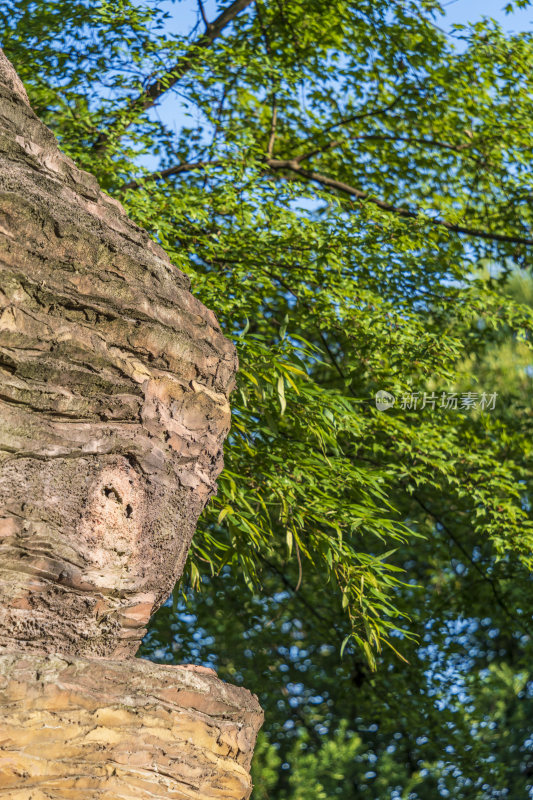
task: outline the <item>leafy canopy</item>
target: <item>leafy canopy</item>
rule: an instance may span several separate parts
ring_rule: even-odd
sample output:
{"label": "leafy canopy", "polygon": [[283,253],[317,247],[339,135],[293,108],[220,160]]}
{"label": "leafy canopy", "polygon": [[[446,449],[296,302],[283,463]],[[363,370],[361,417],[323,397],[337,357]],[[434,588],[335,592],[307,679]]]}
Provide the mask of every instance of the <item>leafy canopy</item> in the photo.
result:
{"label": "leafy canopy", "polygon": [[[527,660],[531,606],[531,337],[533,316],[528,266],[533,245],[531,192],[533,39],[529,33],[508,34],[490,18],[448,35],[440,27],[442,8],[432,0],[236,0],[223,5],[118,1],[6,0],[0,10],[4,49],[26,84],[34,109],[57,135],[64,150],[92,173],[163,246],[239,347],[240,370],[218,496],[207,507],[193,546],[188,577],[154,621],[145,649],[163,659],[190,657],[212,662],[227,676],[262,691],[268,721],[258,754],[257,797],[347,797],[355,784],[360,797],[433,797],[445,789],[457,797],[495,797],[512,773],[518,795],[528,790],[527,699],[531,694]],[[511,721],[517,728],[512,759],[486,732]],[[378,389],[394,393],[394,407],[379,412],[373,399]],[[187,611],[194,612],[198,634],[187,644]],[[492,410],[479,408],[482,394],[497,394]],[[458,408],[446,408],[443,394],[457,393]],[[477,408],[461,402],[466,393],[477,395]],[[425,736],[412,737],[424,715]],[[347,784],[331,776],[335,762]],[[484,790],[479,763],[490,773]]]}

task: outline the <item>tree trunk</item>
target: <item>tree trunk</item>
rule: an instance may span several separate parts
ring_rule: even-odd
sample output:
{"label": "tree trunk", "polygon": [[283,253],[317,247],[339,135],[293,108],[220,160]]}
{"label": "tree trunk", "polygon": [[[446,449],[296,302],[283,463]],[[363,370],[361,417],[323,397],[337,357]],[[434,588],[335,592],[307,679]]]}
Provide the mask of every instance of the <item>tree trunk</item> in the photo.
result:
{"label": "tree trunk", "polygon": [[207,670],[205,675],[176,667],[156,665],[139,659],[121,661],[32,654],[6,654],[0,657],[0,796],[18,800],[41,800],[102,798],[106,800],[152,800],[156,798],[208,800],[229,800],[248,797],[250,789],[249,767],[257,730],[263,718],[255,698],[247,691],[223,683]]}
{"label": "tree trunk", "polygon": [[229,687],[207,672],[164,667],[133,660],[150,615],[163,603],[182,572],[198,517],[215,486],[222,464],[222,445],[231,421],[228,400],[236,368],[235,348],[222,334],[214,315],[189,293],[189,281],[148,236],[128,219],[119,203],[102,193],[93,177],[81,171],[59,151],[54,135],[32,113],[22,84],[0,50],[0,717],[0,796],[15,798],[228,798],[248,798],[251,785],[247,771],[262,711],[248,691]]}

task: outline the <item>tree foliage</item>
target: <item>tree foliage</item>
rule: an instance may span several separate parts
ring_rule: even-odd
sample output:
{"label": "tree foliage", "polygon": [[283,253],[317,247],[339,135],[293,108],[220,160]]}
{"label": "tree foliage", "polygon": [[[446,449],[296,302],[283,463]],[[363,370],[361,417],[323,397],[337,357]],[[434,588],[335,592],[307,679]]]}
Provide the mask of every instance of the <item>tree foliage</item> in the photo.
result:
{"label": "tree foliage", "polygon": [[[188,576],[154,620],[144,651],[164,660],[201,660],[261,693],[268,720],[257,751],[255,798],[518,798],[532,792],[533,760],[527,722],[532,699],[530,625],[532,607],[531,386],[532,286],[528,271],[533,244],[531,192],[533,39],[529,33],[508,34],[491,18],[446,35],[439,26],[442,9],[436,1],[242,0],[219,6],[184,3],[7,0],[0,11],[4,49],[26,84],[34,109],[57,134],[64,150],[92,173],[164,247],[177,267],[191,275],[193,290],[215,313],[239,350],[240,370],[233,402],[233,421],[217,498],[209,503],[193,545]],[[380,389],[396,397],[394,407],[380,412],[373,399]]]}

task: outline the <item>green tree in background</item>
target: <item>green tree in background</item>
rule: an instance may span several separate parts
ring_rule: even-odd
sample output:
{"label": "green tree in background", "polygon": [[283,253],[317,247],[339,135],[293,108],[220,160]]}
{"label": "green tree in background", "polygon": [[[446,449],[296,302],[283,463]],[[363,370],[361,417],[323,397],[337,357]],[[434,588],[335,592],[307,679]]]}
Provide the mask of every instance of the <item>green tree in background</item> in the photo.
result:
{"label": "green tree in background", "polygon": [[[161,244],[238,346],[241,367],[233,400],[233,424],[217,496],[206,509],[193,546],[188,577],[154,619],[142,653],[166,662],[201,661],[257,692],[267,713],[254,764],[255,800],[533,798],[532,563],[531,479],[532,431],[532,198],[533,38],[529,33],[507,34],[490,18],[448,36],[440,27],[442,8],[431,0],[237,0],[228,4],[6,0],[0,9],[3,47],[25,83],[35,111],[55,131],[63,149],[93,174]],[[373,398],[382,389],[396,397],[394,407],[379,412]]]}

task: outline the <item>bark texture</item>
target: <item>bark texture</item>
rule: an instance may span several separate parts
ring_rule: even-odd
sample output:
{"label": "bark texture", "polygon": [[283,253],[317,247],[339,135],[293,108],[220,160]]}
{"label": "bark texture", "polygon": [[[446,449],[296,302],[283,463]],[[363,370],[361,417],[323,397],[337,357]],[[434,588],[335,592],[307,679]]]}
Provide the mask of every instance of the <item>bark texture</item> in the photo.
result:
{"label": "bark texture", "polygon": [[255,698],[244,690],[224,684],[206,669],[205,674],[136,660],[124,662],[33,654],[21,656],[0,655],[0,708],[3,714],[0,729],[0,797],[12,800],[153,800],[161,797],[170,800],[237,800],[250,796],[249,768],[257,730],[263,717]]}
{"label": "bark texture", "polygon": [[0,644],[26,649],[122,658],[135,653],[151,613],[162,603],[181,574],[195,525],[222,467],[222,443],[230,426],[229,397],[237,364],[234,347],[222,334],[214,315],[189,293],[189,279],[172,265],[162,249],[128,219],[120,204],[100,191],[96,181],[60,152],[54,136],[31,111],[23,86],[2,53],[0,65]]}
{"label": "bark texture", "polygon": [[79,169],[59,151],[54,137],[32,112],[23,86],[0,50],[0,797],[15,800],[158,800],[246,800],[251,792],[249,765],[262,712],[253,694],[221,682],[210,669],[161,666],[133,659],[151,613],[162,603],[181,574],[199,514],[215,488],[230,418],[228,398],[237,364],[233,345],[223,337],[214,315],[189,293],[189,280],[170,263],[164,252],[127,218],[121,205],[101,192],[94,178]]}

